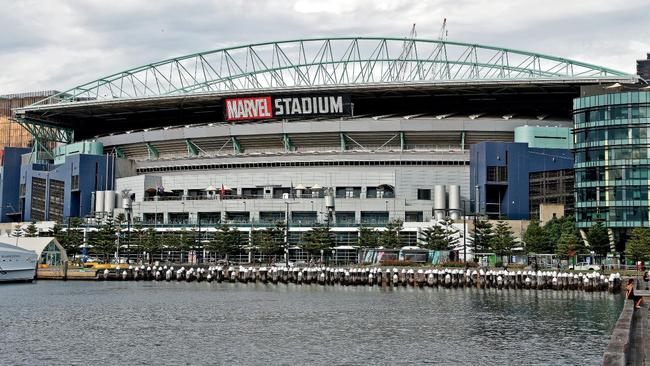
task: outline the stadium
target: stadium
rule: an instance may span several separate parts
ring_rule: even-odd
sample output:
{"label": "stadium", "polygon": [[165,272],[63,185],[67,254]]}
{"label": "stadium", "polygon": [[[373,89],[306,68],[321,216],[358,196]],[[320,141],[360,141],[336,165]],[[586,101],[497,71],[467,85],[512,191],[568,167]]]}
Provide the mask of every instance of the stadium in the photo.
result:
{"label": "stadium", "polygon": [[[214,228],[217,223],[228,223],[247,231],[285,221],[289,224],[289,243],[300,244],[300,235],[311,227],[326,225],[336,233],[337,246],[356,246],[359,226],[383,227],[392,220],[403,220],[402,245],[417,245],[421,229],[446,216],[456,220],[461,235],[464,228],[461,218],[470,213],[502,216],[515,206],[529,218],[529,201],[519,204],[507,190],[482,185],[470,178],[471,146],[488,142],[527,142],[531,146],[561,140],[569,146],[573,139],[568,132],[573,126],[573,100],[590,88],[639,83],[639,76],[564,58],[498,47],[439,40],[397,38],[341,37],[271,42],[238,46],[198,53],[156,62],[102,77],[14,111],[16,120],[33,134],[35,143],[28,158],[31,165],[22,168],[17,205],[23,220],[52,220],[64,222],[70,218],[125,212],[130,217],[163,230],[184,227]],[[517,140],[521,128],[534,128],[534,137]],[[47,149],[52,140],[60,144],[55,150]],[[41,164],[45,160],[54,161],[53,166]]]}

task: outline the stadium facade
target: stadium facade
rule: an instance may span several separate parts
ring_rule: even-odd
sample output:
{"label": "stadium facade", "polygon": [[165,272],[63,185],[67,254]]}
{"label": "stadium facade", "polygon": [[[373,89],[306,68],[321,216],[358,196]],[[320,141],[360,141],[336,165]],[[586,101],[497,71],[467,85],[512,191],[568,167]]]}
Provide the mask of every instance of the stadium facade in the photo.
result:
{"label": "stadium facade", "polygon": [[[60,185],[63,203],[37,217],[46,219],[126,212],[129,216],[162,228],[230,223],[247,230],[287,219],[297,244],[300,231],[315,225],[334,226],[341,244],[355,244],[358,225],[383,226],[392,219],[405,220],[405,244],[417,244],[419,229],[447,216],[457,219],[469,211],[486,215],[485,205],[474,194],[477,183],[470,183],[470,146],[488,142],[526,142],[531,150],[544,144],[531,130],[543,129],[550,139],[565,139],[573,126],[572,103],[584,87],[639,83],[639,77],[598,66],[547,55],[488,46],[436,40],[354,37],[273,42],[227,48],[156,62],[95,80],[15,111],[15,119],[35,136],[36,145],[21,172],[23,219],[35,218],[33,179],[27,179],[29,171],[49,171],[68,164],[59,178],[46,174],[41,200],[48,202],[52,184]],[[83,154],[78,149],[47,151],[47,140],[67,144],[77,141],[91,142],[104,149],[101,153]],[[566,158],[571,146],[542,146]],[[529,218],[529,204],[517,208],[513,218]],[[74,155],[94,156],[85,169]],[[521,170],[522,174],[545,173],[542,165],[534,171]],[[78,184],[84,176],[91,180],[86,184]],[[544,181],[542,174],[531,178]]]}

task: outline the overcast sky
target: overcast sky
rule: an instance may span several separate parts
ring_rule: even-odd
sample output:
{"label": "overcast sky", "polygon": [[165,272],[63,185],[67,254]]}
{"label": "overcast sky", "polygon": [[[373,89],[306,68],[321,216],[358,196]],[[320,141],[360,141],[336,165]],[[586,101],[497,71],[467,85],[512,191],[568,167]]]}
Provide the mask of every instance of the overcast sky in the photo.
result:
{"label": "overcast sky", "polygon": [[298,0],[236,0],[218,1],[180,0],[176,1],[132,0],[95,0],[59,1],[3,0],[0,4],[0,94],[52,89],[63,90],[129,68],[171,57],[233,45],[275,40],[328,36],[406,36],[415,22],[419,38],[437,38],[443,18],[448,18],[448,40],[492,45],[538,52],[569,58],[634,73],[636,59],[644,58],[650,50],[650,0],[613,1],[609,0],[476,0],[403,1],[399,0],[334,0],[320,1]]}

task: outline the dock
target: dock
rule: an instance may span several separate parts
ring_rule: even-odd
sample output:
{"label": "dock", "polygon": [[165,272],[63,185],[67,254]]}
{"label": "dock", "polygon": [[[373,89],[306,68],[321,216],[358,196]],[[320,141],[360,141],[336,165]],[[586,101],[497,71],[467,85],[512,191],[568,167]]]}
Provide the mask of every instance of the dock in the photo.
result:
{"label": "dock", "polygon": [[358,267],[307,267],[301,268],[269,267],[219,266],[202,267],[134,266],[121,268],[98,270],[95,279],[101,281],[149,281],[224,282],[285,284],[290,283],[306,285],[383,286],[440,287],[454,288],[465,287],[506,289],[566,290],[619,292],[621,287],[621,279],[619,274],[604,275],[597,272],[585,273],[573,273],[549,271],[520,271],[469,269],[442,269]]}
{"label": "dock", "polygon": [[603,361],[603,366],[650,366],[650,291],[646,290],[635,290],[635,294],[644,297],[644,302],[639,309],[634,309],[634,305],[632,301],[626,299],[623,310],[612,333],[609,343],[604,354]]}

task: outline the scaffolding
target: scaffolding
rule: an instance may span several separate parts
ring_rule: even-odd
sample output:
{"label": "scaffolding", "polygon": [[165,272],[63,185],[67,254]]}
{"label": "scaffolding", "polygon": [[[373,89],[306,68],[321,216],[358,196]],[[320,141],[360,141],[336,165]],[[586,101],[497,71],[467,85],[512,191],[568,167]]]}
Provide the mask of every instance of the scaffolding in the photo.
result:
{"label": "scaffolding", "polygon": [[575,202],[574,191],[575,174],[572,169],[561,170],[530,173],[529,178],[529,206],[531,219],[540,219],[540,204],[560,204],[564,205],[564,215],[568,216],[573,214]]}

